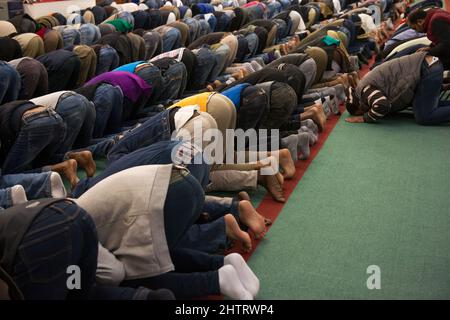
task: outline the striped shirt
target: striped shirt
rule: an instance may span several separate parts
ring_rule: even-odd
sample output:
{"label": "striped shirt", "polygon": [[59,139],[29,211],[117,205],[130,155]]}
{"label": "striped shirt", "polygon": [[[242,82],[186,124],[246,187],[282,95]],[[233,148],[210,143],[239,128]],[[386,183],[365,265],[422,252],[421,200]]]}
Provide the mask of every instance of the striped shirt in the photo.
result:
{"label": "striped shirt", "polygon": [[362,91],[361,102],[365,105],[369,107],[368,111],[364,113],[363,117],[365,122],[375,122],[380,119],[381,119],[391,112],[391,104],[383,93],[379,90],[375,88],[370,86],[366,86]]}

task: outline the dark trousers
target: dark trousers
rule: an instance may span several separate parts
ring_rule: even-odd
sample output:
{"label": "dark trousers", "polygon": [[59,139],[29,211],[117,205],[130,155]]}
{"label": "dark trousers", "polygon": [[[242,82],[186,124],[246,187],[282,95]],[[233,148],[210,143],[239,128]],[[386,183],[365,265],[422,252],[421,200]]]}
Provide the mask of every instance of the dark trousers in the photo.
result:
{"label": "dark trousers", "polygon": [[[41,211],[33,221],[21,241],[13,263],[12,277],[27,300],[93,299],[112,300],[125,300],[134,299],[141,295],[142,289],[100,286],[95,283],[95,277],[97,266],[98,242],[96,228],[92,219],[86,211],[69,201],[62,201],[53,204]],[[76,264],[80,269],[80,289],[68,289],[67,283],[68,279],[73,273],[68,273],[68,267]]]}
{"label": "dark trousers", "polygon": [[[44,209],[34,220],[20,243],[13,265],[13,278],[23,293],[26,299],[77,299],[88,298],[95,282],[95,275],[97,264],[98,241],[95,226],[89,215],[82,209],[70,201],[56,203]],[[69,290],[66,283],[69,276],[66,269],[71,265],[77,265],[81,272],[81,289]]]}
{"label": "dark trousers", "polygon": [[443,79],[443,67],[440,61],[435,63],[430,67],[425,60],[421,68],[421,79],[418,85],[417,85],[413,102],[413,109],[415,117],[417,123],[424,125],[433,125],[450,122],[450,105],[449,101],[441,102],[439,100]]}

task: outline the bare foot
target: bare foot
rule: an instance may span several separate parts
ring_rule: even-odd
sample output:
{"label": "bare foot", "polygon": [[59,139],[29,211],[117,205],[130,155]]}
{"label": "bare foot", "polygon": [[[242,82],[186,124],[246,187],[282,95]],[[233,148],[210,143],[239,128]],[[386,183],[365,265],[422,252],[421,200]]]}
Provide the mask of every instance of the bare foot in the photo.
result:
{"label": "bare foot", "polygon": [[96,164],[94,160],[93,159],[92,154],[91,152],[86,150],[87,151],[75,152],[69,153],[68,156],[70,159],[74,159],[80,167],[84,169],[86,173],[87,177],[93,177],[96,171]]}
{"label": "bare foot", "polygon": [[[250,202],[252,200],[246,191],[242,191],[238,193],[237,197],[239,201],[243,201],[245,200]],[[264,221],[266,226],[271,225],[272,223],[271,219],[267,218],[264,217]]]}
{"label": "bare foot", "polygon": [[264,217],[258,213],[250,202],[245,200],[239,202],[239,217],[241,222],[248,227],[254,233],[255,239],[259,239],[265,236],[264,235],[266,230],[266,226]]}
{"label": "bare foot", "polygon": [[230,239],[235,240],[241,242],[243,250],[247,253],[251,251],[252,247],[252,244],[251,239],[248,233],[241,230],[238,223],[235,218],[232,214],[226,214],[224,217],[225,222],[226,226],[226,234]]}
{"label": "bare foot", "polygon": [[232,75],[233,78],[237,80],[239,80],[243,78],[244,76],[245,78],[246,73],[245,75],[244,69],[242,69],[237,72],[233,74]]}
{"label": "bare foot", "polygon": [[267,190],[274,200],[278,201],[279,202],[285,202],[284,194],[281,186],[276,175],[259,175],[258,179],[258,183],[263,186]]}
{"label": "bare foot", "polygon": [[279,48],[281,55],[287,55],[289,53],[289,49],[288,49],[287,45],[283,44],[281,44]]}
{"label": "bare foot", "polygon": [[323,132],[326,122],[327,119],[324,111],[322,106],[318,105],[316,105],[312,108],[313,112],[313,121],[317,124],[319,131],[319,132]]}
{"label": "bare foot", "polygon": [[51,171],[54,171],[59,173],[60,174],[65,176],[69,181],[71,185],[71,187],[73,190],[78,183],[79,179],[77,175],[77,161],[73,159],[70,159],[63,162],[51,166]]}
{"label": "bare foot", "polygon": [[245,200],[250,201],[251,199],[247,192],[246,191],[242,191],[238,193],[237,197],[239,201],[241,201]]}
{"label": "bare foot", "polygon": [[296,171],[294,163],[291,155],[288,149],[283,149],[279,150],[279,164],[283,171],[283,177],[286,179],[290,179],[294,176]]}
{"label": "bare foot", "polygon": [[283,187],[284,181],[284,176],[279,172],[278,171],[275,175],[281,187],[282,185]]}

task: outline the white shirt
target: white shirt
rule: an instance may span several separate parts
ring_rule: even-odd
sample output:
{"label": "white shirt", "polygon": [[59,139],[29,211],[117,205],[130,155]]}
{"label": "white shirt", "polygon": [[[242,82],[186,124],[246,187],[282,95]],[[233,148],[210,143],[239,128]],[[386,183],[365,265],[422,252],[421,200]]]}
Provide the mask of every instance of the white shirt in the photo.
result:
{"label": "white shirt", "polygon": [[33,103],[38,106],[43,106],[47,108],[50,108],[55,109],[58,102],[61,96],[66,93],[72,92],[74,91],[59,91],[57,92],[51,93],[46,95],[29,100]]}

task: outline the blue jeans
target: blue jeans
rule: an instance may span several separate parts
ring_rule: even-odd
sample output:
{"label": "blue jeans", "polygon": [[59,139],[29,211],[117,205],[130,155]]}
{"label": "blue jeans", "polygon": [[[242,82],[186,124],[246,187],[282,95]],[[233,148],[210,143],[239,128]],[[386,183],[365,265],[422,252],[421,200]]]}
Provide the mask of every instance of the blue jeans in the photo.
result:
{"label": "blue jeans", "polygon": [[282,8],[282,6],[280,2],[276,2],[270,2],[266,4],[268,8],[269,12],[268,14],[268,18],[270,19],[276,15],[281,12]]}
{"label": "blue jeans", "polygon": [[79,45],[81,41],[81,35],[80,31],[72,28],[66,28],[62,31],[63,45],[65,47],[76,45]]}
{"label": "blue jeans", "polygon": [[[21,185],[24,187],[28,200],[52,197],[52,192],[50,178],[51,172],[44,172],[40,173],[13,174],[0,176],[0,189],[3,189],[12,187],[15,185]],[[6,208],[2,203],[0,200],[0,206]]]}
{"label": "blue jeans", "polygon": [[421,79],[418,85],[417,85],[413,102],[413,109],[415,117],[417,123],[423,125],[433,125],[450,122],[450,102],[440,102],[439,100],[443,78],[443,64],[439,61],[435,63],[430,67],[428,65],[426,61],[424,61],[421,68]]}
{"label": "blue jeans", "polygon": [[66,93],[61,96],[55,109],[56,111],[61,117],[66,125],[66,132],[64,136],[64,140],[57,153],[61,160],[64,159],[64,155],[74,147],[81,147],[89,145],[90,141],[91,140],[96,119],[95,108],[93,104],[82,95],[71,93]]}
{"label": "blue jeans", "polygon": [[98,55],[97,62],[96,70],[95,74],[98,75],[105,73],[114,69],[118,67],[120,59],[115,49],[108,45],[104,45],[100,50],[99,57]]}
{"label": "blue jeans", "polygon": [[21,87],[21,78],[18,72],[14,68],[4,61],[0,61],[0,105],[12,101],[17,100]]}
{"label": "blue jeans", "polygon": [[210,73],[208,78],[208,82],[212,82],[216,80],[222,72],[224,70],[226,61],[230,51],[228,46],[224,45],[222,45],[211,53],[213,54],[213,55],[215,59],[215,63]]}
{"label": "blue jeans", "polygon": [[207,21],[207,22],[210,26],[211,31],[214,32],[216,31],[217,22],[217,18],[213,15],[211,16],[210,16],[208,20]]}
{"label": "blue jeans", "polygon": [[[140,148],[130,153],[125,155],[110,163],[100,174],[93,178],[88,178],[79,182],[73,193],[74,197],[78,197],[87,190],[109,176],[132,167],[155,164],[168,164],[172,163],[172,154],[175,149],[179,147],[182,143],[181,141],[169,141],[167,140],[154,143],[148,146]],[[202,164],[187,164],[186,166],[192,176],[194,176],[204,189],[209,182],[209,166]]]}
{"label": "blue jeans", "polygon": [[153,98],[156,101],[161,102],[175,99],[180,98],[183,94],[186,87],[187,71],[185,65],[181,62],[177,62],[171,64],[163,73],[163,89],[161,90],[161,94]]}
{"label": "blue jeans", "polygon": [[199,49],[194,51],[197,61],[196,66],[194,70],[194,75],[191,89],[201,89],[205,87],[209,76],[211,73],[216,63],[216,59],[210,49],[206,47],[202,47]]}
{"label": "blue jeans", "polygon": [[137,71],[135,71],[135,74],[142,78],[152,89],[152,93],[148,102],[149,104],[156,103],[160,92],[161,92],[165,89],[163,85],[163,80],[162,76],[161,71],[157,66],[153,65],[152,66],[148,66]]}
{"label": "blue jeans", "polygon": [[5,209],[6,209],[12,206],[11,189],[12,188],[0,188],[0,215],[4,208]]}
{"label": "blue jeans", "polygon": [[167,52],[181,47],[181,34],[179,30],[175,28],[172,28],[163,34],[162,38],[163,44],[163,52]]}
{"label": "blue jeans", "polygon": [[145,42],[146,51],[145,60],[148,60],[157,55],[161,53],[163,43],[162,41],[162,37],[158,32],[152,31],[148,31],[144,33],[143,38]]}
{"label": "blue jeans", "polygon": [[[69,201],[61,201],[46,208],[35,218],[19,245],[12,269],[12,276],[26,299],[79,299],[88,298],[95,282],[95,275],[97,264],[98,243],[96,229],[92,219],[85,211]],[[68,290],[66,282],[68,277],[67,268],[71,265],[78,265],[81,270],[81,289],[75,290]]]}
{"label": "blue jeans", "polygon": [[171,140],[171,130],[169,122],[169,110],[166,110],[152,117],[143,123],[138,127],[126,133],[111,149],[107,156],[110,163],[117,160],[121,157],[136,150],[160,141]]}
{"label": "blue jeans", "polygon": [[199,31],[198,38],[202,36],[210,33],[211,32],[210,25],[205,20],[201,19],[198,20],[200,28]]}
{"label": "blue jeans", "polygon": [[251,58],[256,55],[259,45],[259,40],[258,36],[254,33],[250,33],[244,37],[246,38],[248,44],[248,48],[250,53],[247,55],[246,55],[244,60],[247,60]]}
{"label": "blue jeans", "polygon": [[80,43],[84,45],[92,45],[100,39],[101,37],[100,29],[95,25],[93,24],[88,23],[86,24],[81,25],[80,30]]}
{"label": "blue jeans", "polygon": [[22,125],[19,133],[13,145],[5,159],[2,166],[2,174],[20,173],[30,169],[41,167],[52,162],[57,158],[56,153],[60,146],[63,142],[66,129],[64,122],[60,116],[53,110],[49,109],[30,115],[22,120]]}
{"label": "blue jeans", "polygon": [[122,112],[123,96],[122,91],[119,87],[115,87],[109,84],[105,83],[97,87],[93,101],[95,108],[96,115],[95,119],[95,123],[93,131],[93,138],[99,138],[104,136],[104,134],[115,133],[121,128],[122,120]]}
{"label": "blue jeans", "polygon": [[209,222],[201,224],[194,224],[184,236],[181,242],[183,247],[195,249],[207,253],[216,253],[225,250],[227,246],[226,227],[223,217],[230,213],[234,215],[239,222],[239,214],[238,210],[239,200],[232,198],[224,198],[212,196],[205,196],[205,200],[203,208],[203,212],[208,214]]}
{"label": "blue jeans", "polygon": [[289,0],[278,0],[278,2],[282,5],[282,9],[285,10],[286,10],[290,7],[291,3],[291,1]]}

